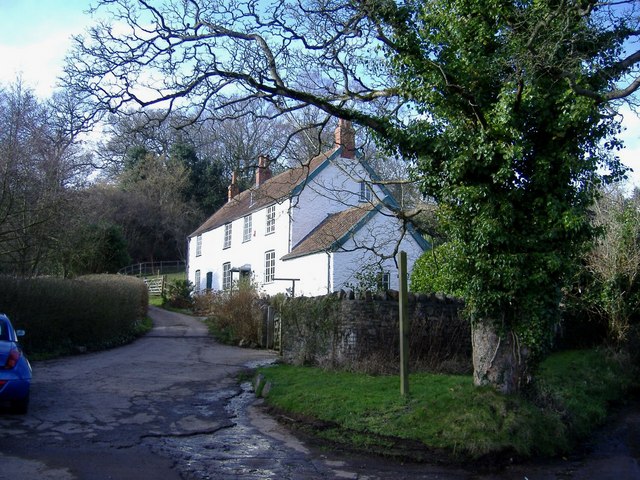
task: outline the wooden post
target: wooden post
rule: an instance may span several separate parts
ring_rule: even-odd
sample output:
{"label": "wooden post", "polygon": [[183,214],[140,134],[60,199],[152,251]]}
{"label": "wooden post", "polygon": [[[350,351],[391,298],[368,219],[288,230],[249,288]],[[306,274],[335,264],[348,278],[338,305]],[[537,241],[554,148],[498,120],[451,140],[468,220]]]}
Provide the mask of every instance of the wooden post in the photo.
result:
{"label": "wooden post", "polygon": [[402,396],[409,396],[409,335],[408,300],[407,295],[408,291],[407,284],[407,259],[406,252],[402,251],[399,254],[399,301],[400,355],[400,372],[401,384],[400,388]]}
{"label": "wooden post", "polygon": [[278,335],[279,333],[279,341],[278,339],[279,345],[279,354],[281,358],[283,355],[283,320],[282,315],[280,315],[279,326],[279,330]]}

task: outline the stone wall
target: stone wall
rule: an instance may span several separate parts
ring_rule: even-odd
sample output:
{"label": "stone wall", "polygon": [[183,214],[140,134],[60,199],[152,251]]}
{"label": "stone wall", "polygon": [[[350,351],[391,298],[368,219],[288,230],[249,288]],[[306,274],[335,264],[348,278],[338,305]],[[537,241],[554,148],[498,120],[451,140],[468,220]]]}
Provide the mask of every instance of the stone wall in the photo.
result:
{"label": "stone wall", "polygon": [[[277,310],[280,314],[282,329],[282,351],[285,362],[376,373],[397,373],[399,362],[399,314],[397,292],[389,292],[380,296],[368,296],[356,299],[353,295],[342,293],[321,297],[287,299]],[[460,300],[440,295],[410,295],[408,305],[410,324],[410,359],[412,371],[425,370],[459,373],[470,371],[471,367],[470,325],[459,317],[463,304]]]}

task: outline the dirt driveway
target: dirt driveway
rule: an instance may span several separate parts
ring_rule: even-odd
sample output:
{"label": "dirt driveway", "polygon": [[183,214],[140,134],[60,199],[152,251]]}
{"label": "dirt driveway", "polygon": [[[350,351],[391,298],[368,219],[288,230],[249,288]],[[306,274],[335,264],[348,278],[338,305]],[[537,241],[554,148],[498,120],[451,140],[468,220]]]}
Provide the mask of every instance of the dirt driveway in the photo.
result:
{"label": "dirt driveway", "polygon": [[551,464],[519,466],[497,474],[483,474],[456,468],[422,465],[404,465],[400,463],[319,450],[301,442],[258,409],[252,394],[237,384],[234,376],[244,368],[275,360],[273,353],[224,346],[212,341],[200,320],[154,308],[150,310],[155,326],[151,333],[130,345],[104,352],[35,363],[30,412],[24,417],[0,412],[0,479],[86,480],[121,479],[149,480],[196,479],[353,479],[524,480],[615,478],[619,480],[640,478],[637,449],[628,449],[640,436],[640,415],[633,410],[615,437],[631,440],[616,443],[606,438],[603,444],[612,449],[585,459],[559,460]]}

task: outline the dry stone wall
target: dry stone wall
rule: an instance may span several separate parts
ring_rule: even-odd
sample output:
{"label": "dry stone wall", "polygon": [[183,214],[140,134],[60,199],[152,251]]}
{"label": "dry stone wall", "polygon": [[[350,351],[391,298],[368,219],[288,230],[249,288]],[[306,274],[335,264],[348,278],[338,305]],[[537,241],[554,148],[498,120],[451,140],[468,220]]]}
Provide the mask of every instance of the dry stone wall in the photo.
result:
{"label": "dry stone wall", "polygon": [[[373,373],[397,373],[399,362],[399,322],[398,293],[394,292],[357,298],[351,293],[341,293],[320,297],[287,299],[278,309],[282,327],[282,352],[285,361],[294,364],[305,364]],[[462,300],[435,294],[431,295],[409,295],[410,340],[410,360],[413,371],[420,370],[443,371],[458,373],[471,371],[471,341],[469,324],[461,318]]]}

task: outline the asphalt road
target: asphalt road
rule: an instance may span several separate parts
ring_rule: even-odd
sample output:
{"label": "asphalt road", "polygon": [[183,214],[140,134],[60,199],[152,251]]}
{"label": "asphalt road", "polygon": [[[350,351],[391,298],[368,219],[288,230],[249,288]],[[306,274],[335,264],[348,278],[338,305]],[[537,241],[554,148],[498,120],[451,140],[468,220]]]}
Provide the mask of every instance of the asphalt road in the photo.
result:
{"label": "asphalt road", "polygon": [[35,363],[30,406],[27,416],[0,414],[0,478],[25,479],[178,479],[189,466],[181,465],[173,455],[164,455],[170,450],[167,446],[181,439],[211,434],[229,427],[233,422],[224,407],[228,400],[239,394],[234,375],[251,363],[273,360],[273,353],[222,346],[211,340],[203,323],[194,318],[150,308],[155,327],[148,335],[129,345],[109,351]]}
{"label": "asphalt road", "polygon": [[150,312],[155,326],[151,333],[130,345],[104,352],[35,363],[30,412],[23,417],[0,411],[0,479],[23,480],[74,480],[133,479],[138,480],[209,479],[328,479],[531,480],[610,478],[619,480],[640,478],[637,448],[630,449],[640,438],[640,415],[635,409],[604,439],[588,458],[560,459],[549,464],[516,466],[497,474],[482,474],[458,468],[408,464],[324,451],[305,444],[262,412],[250,391],[236,383],[235,375],[245,368],[276,358],[269,352],[223,346],[212,340],[201,322],[191,317],[152,308]]}

